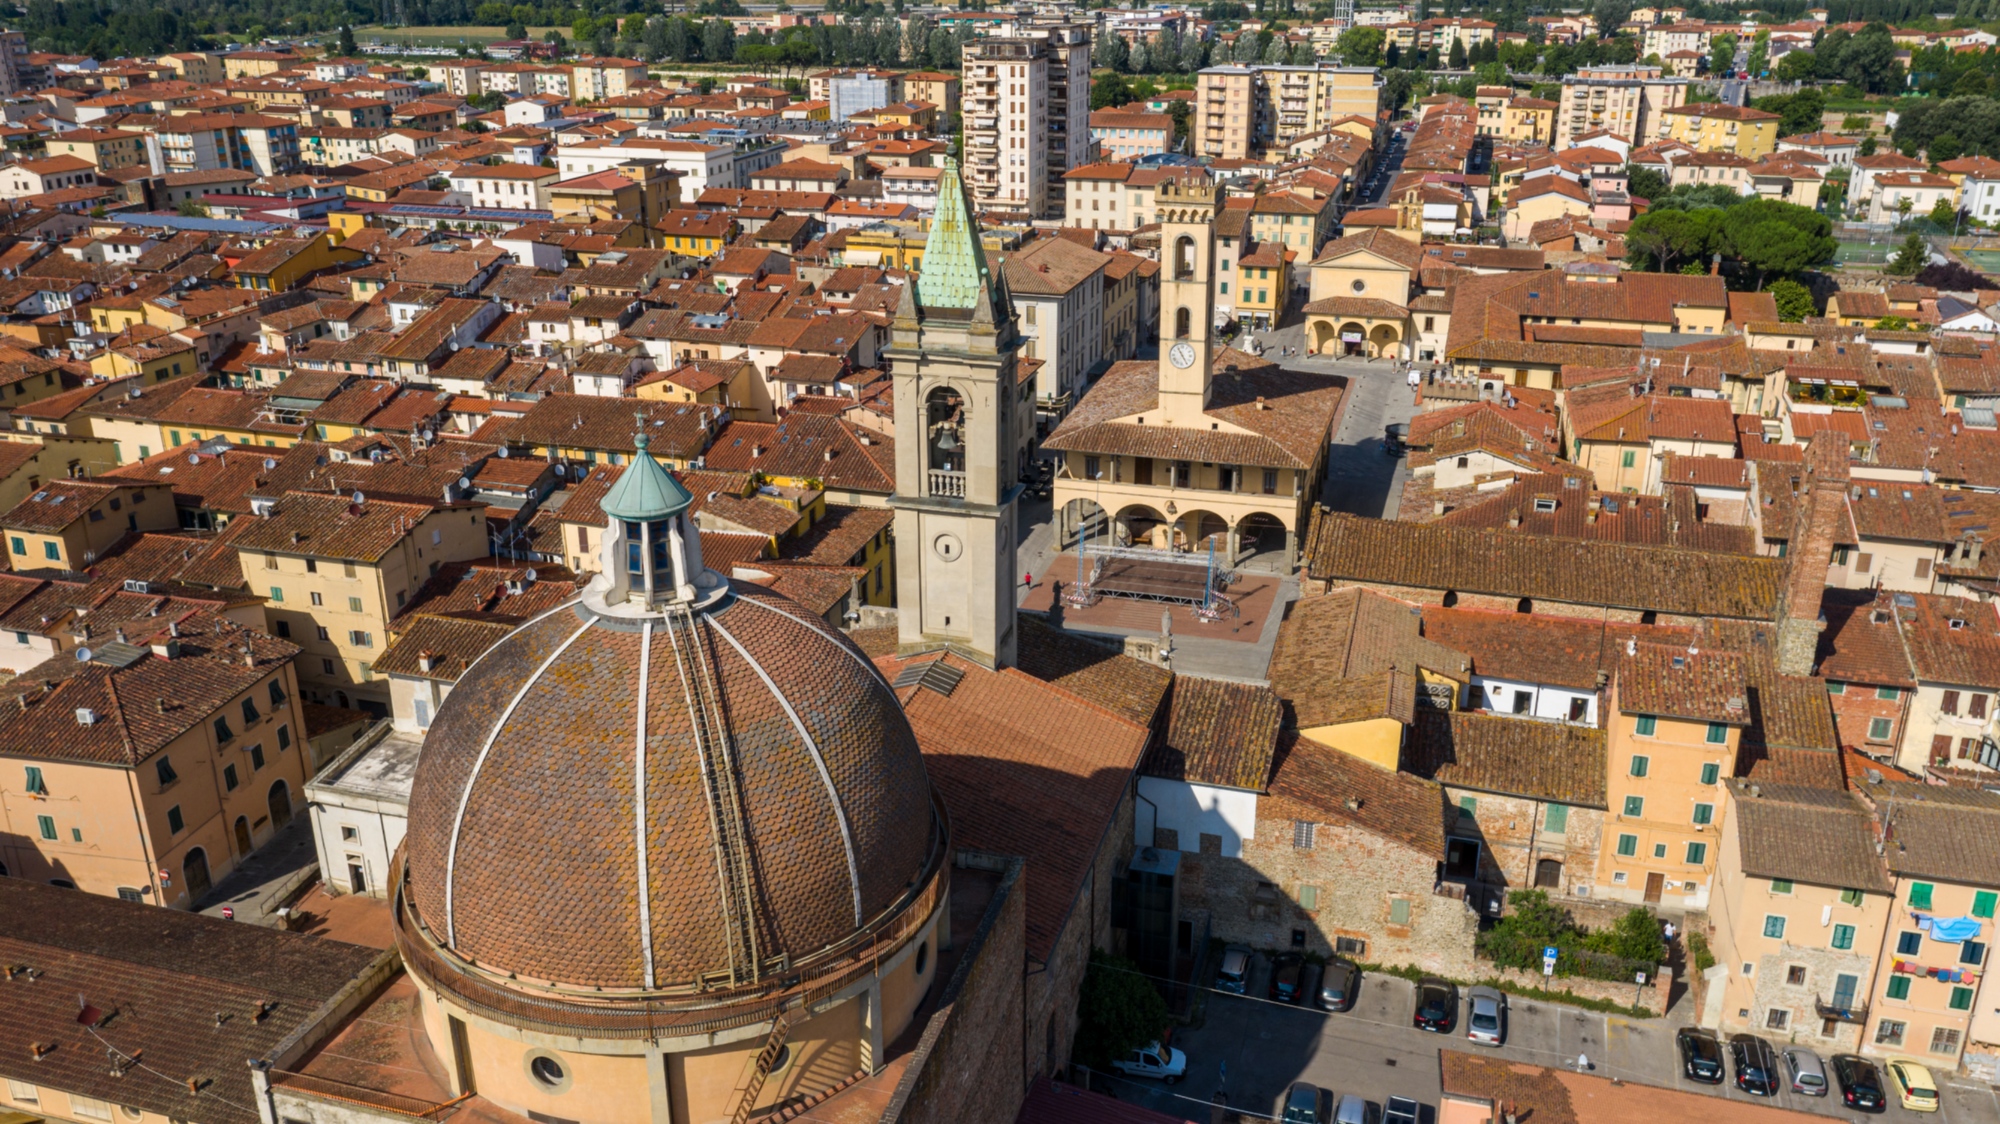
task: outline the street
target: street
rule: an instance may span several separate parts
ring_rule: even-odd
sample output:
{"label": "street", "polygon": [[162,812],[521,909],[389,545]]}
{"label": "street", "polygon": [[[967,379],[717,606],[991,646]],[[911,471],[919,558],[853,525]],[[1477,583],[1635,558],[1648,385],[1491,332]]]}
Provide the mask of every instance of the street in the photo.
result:
{"label": "street", "polygon": [[[1992,1088],[1939,1073],[1945,1109],[1932,1117],[1910,1113],[1896,1105],[1873,1117],[1844,1108],[1837,1096],[1807,1097],[1782,1089],[1775,1098],[1755,1098],[1727,1084],[1709,1087],[1682,1077],[1673,1035],[1686,1020],[1628,1018],[1533,1000],[1510,1001],[1506,1045],[1497,1048],[1474,1045],[1464,1038],[1464,1002],[1453,1034],[1438,1035],[1411,1026],[1414,984],[1395,976],[1365,975],[1353,1010],[1337,1014],[1267,1000],[1268,958],[1259,956],[1245,996],[1210,991],[1201,1025],[1178,1030],[1172,1044],[1188,1055],[1188,1076],[1176,1086],[1093,1073],[1091,1086],[1158,1110],[1201,1119],[1201,1103],[1216,1103],[1220,1092],[1235,1110],[1270,1115],[1292,1082],[1306,1081],[1339,1094],[1355,1093],[1377,1103],[1392,1095],[1410,1096],[1426,1107],[1421,1124],[1431,1124],[1441,1093],[1437,1056],[1439,1049],[1492,1052],[1510,1060],[1554,1068],[1574,1067],[1579,1054],[1587,1056],[1596,1075],[1853,1121],[1913,1122],[1927,1119],[1966,1124],[1997,1124],[2000,1113]],[[1309,966],[1304,991],[1309,996],[1317,992],[1317,969]]]}

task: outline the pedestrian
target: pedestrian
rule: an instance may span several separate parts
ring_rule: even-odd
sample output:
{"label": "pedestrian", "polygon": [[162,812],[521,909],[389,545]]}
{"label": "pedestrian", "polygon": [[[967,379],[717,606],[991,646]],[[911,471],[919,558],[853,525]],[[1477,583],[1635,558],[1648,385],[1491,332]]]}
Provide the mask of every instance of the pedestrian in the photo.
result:
{"label": "pedestrian", "polygon": [[1023,581],[1024,587],[1030,589],[1032,588],[1032,573],[1031,572],[1024,572]]}
{"label": "pedestrian", "polygon": [[1414,390],[1420,386],[1421,380],[1417,371],[1413,369],[1409,372],[1407,379],[1407,383],[1410,388]]}
{"label": "pedestrian", "polygon": [[1578,1072],[1588,1072],[1594,1069],[1586,1054],[1580,1053],[1576,1065]]}

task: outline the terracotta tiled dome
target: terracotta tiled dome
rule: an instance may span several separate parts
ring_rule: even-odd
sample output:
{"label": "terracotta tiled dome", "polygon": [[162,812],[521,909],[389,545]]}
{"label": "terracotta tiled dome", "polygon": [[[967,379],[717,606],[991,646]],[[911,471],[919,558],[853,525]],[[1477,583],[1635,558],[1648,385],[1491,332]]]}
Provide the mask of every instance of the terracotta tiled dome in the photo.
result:
{"label": "terracotta tiled dome", "polygon": [[[915,737],[890,687],[852,643],[795,603],[759,587],[733,583],[709,605],[636,619],[599,615],[585,602],[531,622],[494,647],[460,679],[429,730],[411,801],[407,844],[408,904],[436,944],[485,970],[558,985],[611,989],[667,989],[743,978],[752,956],[766,973],[781,956],[799,966],[900,908],[935,860],[942,840]],[[693,712],[711,715],[706,737]]]}

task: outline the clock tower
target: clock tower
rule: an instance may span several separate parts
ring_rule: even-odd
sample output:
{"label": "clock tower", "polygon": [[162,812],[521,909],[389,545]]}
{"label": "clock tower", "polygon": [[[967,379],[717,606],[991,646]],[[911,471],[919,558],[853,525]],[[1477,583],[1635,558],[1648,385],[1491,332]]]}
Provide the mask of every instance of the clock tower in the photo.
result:
{"label": "clock tower", "polygon": [[1214,330],[1213,274],[1215,255],[1214,221],[1218,202],[1218,188],[1206,179],[1166,179],[1157,186],[1156,199],[1161,227],[1162,270],[1160,287],[1159,402],[1169,424],[1198,425],[1205,409],[1214,356],[1212,337]]}

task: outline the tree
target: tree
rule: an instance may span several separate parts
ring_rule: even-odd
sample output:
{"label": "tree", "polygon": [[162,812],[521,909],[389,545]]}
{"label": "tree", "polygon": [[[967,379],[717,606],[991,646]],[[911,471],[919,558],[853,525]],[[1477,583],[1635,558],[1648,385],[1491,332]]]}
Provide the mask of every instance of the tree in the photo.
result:
{"label": "tree", "polygon": [[1107,34],[1101,37],[1094,52],[1094,63],[1098,66],[1117,71],[1125,71],[1129,65],[1130,55],[1129,45],[1121,35]]}
{"label": "tree", "polygon": [[190,198],[181,200],[176,209],[177,214],[186,217],[207,218],[211,216],[210,208],[198,199]]}
{"label": "tree", "polygon": [[1803,321],[1806,317],[1816,314],[1816,308],[1809,289],[1801,283],[1791,279],[1781,279],[1770,286],[1770,292],[1776,304],[1781,321],[1794,323]]}
{"label": "tree", "polygon": [[1774,95],[1756,99],[1753,107],[1780,114],[1779,135],[1786,136],[1818,131],[1825,108],[1825,95],[1817,89],[1807,88],[1792,94]]}
{"label": "tree", "polygon": [[1583,940],[1584,947],[1592,951],[1640,962],[1656,964],[1665,957],[1666,949],[1659,920],[1648,908],[1634,907],[1619,917],[1612,926],[1591,931]]}
{"label": "tree", "polygon": [[2000,288],[1993,280],[1955,261],[1926,265],[1916,273],[1914,278],[1917,283],[1947,292],[1966,292],[1987,289]]}
{"label": "tree", "polygon": [[1668,193],[1669,186],[1665,177],[1650,168],[1629,164],[1626,169],[1628,194],[1650,201],[1662,198]]}
{"label": "tree", "polygon": [[1958,221],[1958,212],[1956,208],[1948,197],[1940,197],[1928,216],[1929,220],[1938,227],[1954,227]]}
{"label": "tree", "polygon": [[1901,68],[1896,59],[1896,48],[1886,25],[1878,22],[1870,24],[1848,42],[1841,54],[1839,76],[1851,84],[1869,93],[1886,93],[1899,85]]}
{"label": "tree", "polygon": [[1134,99],[1134,93],[1128,81],[1120,74],[1113,72],[1098,77],[1091,85],[1090,96],[1091,109],[1096,110],[1125,105]]}
{"label": "tree", "polygon": [[1575,923],[1567,909],[1551,901],[1544,890],[1524,890],[1509,894],[1510,911],[1489,929],[1475,935],[1475,951],[1500,966],[1532,971],[1541,968],[1543,948],[1573,946],[1580,937]]}
{"label": "tree", "polygon": [[609,26],[600,23],[592,40],[592,49],[595,54],[601,57],[610,56],[616,53],[616,38],[613,29]]}
{"label": "tree", "polygon": [[724,19],[709,19],[702,24],[701,45],[701,56],[704,62],[729,62],[735,59],[736,37],[733,26]]}
{"label": "tree", "polygon": [[1735,54],[1738,43],[1736,34],[1725,32],[1711,38],[1710,73],[1720,75],[1733,72]]}
{"label": "tree", "polygon": [[1106,1070],[1112,1060],[1157,1040],[1172,1017],[1155,986],[1132,961],[1093,948],[1079,992],[1078,1019],[1074,1050],[1077,1059],[1087,1066]]}
{"label": "tree", "polygon": [[1780,81],[1789,82],[1800,82],[1812,80],[1817,77],[1818,67],[1814,52],[1803,50],[1793,50],[1782,56],[1774,67],[1773,76]]}
{"label": "tree", "polygon": [[[1337,41],[1336,48],[1345,64],[1352,66],[1381,66],[1386,34],[1383,29],[1376,27],[1354,27],[1344,32]],[[1394,65],[1393,57],[1389,65]]]}
{"label": "tree", "polygon": [[511,41],[522,41],[527,39],[529,34],[526,25],[518,21],[508,23],[504,30],[505,37]]}
{"label": "tree", "polygon": [[1913,277],[1929,263],[1929,251],[1922,237],[1916,231],[1908,233],[1897,253],[1885,269],[1892,276]]}
{"label": "tree", "polygon": [[1691,259],[1702,264],[1717,247],[1720,236],[1722,212],[1709,208],[1690,210],[1657,208],[1634,219],[1626,235],[1628,256],[1636,267],[1668,272],[1677,268],[1677,264]]}
{"label": "tree", "polygon": [[352,30],[350,26],[344,24],[340,26],[336,49],[338,55],[344,58],[355,57],[358,53],[358,46]]}
{"label": "tree", "polygon": [[1462,39],[1454,36],[1450,47],[1447,62],[1447,67],[1452,70],[1460,70],[1465,68],[1466,64],[1465,50]]}
{"label": "tree", "polygon": [[1963,154],[1964,145],[1954,132],[1943,132],[1936,136],[1927,147],[1926,153],[1930,163],[1937,164],[1956,159]]}
{"label": "tree", "polygon": [[1838,247],[1831,234],[1831,220],[1808,208],[1769,199],[1750,199],[1725,211],[1722,227],[1725,250],[1756,274],[1756,288],[1761,289],[1767,276],[1793,274],[1831,259]]}
{"label": "tree", "polygon": [[1878,149],[1878,139],[1871,135],[1863,138],[1858,150],[1858,154],[1863,157],[1875,155]]}
{"label": "tree", "polygon": [[1388,68],[1395,68],[1400,66],[1402,53],[1400,45],[1392,42],[1386,48],[1384,59],[1384,66]]}
{"label": "tree", "polygon": [[1892,314],[1878,319],[1872,326],[1875,330],[1886,331],[1907,331],[1910,327],[1910,322],[1906,317]]}

